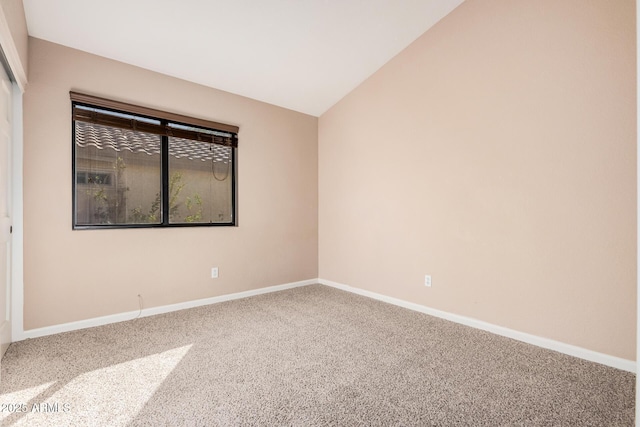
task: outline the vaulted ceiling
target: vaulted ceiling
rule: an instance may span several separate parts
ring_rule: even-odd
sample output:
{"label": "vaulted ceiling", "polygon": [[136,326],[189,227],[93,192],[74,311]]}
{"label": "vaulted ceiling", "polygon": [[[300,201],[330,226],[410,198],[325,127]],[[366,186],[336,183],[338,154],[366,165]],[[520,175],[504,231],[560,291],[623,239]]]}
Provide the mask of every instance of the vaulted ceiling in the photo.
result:
{"label": "vaulted ceiling", "polygon": [[176,77],[312,115],[318,117],[461,3],[463,0],[157,0],[108,0],[98,1],[76,0],[24,0],[29,35]]}

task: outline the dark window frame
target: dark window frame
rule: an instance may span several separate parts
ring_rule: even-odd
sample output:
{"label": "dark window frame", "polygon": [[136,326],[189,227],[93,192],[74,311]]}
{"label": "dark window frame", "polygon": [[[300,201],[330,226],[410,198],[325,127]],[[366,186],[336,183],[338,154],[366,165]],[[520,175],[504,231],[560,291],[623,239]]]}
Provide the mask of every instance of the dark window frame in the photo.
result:
{"label": "dark window frame", "polygon": [[[238,126],[229,125],[162,111],[78,93],[73,91],[69,93],[71,97],[72,157],[72,230],[152,228],[211,227],[233,227],[238,225],[237,220],[237,134],[239,130]],[[162,223],[107,224],[77,224],[76,186],[81,184],[76,183],[76,131],[74,111],[76,105],[130,115],[160,121],[162,127],[168,127],[169,123],[186,126],[191,126],[217,132],[229,133],[233,135],[233,145],[224,144],[230,147],[231,203],[231,221],[227,222],[203,223],[170,223],[169,204],[169,135],[161,135],[161,163],[160,167],[161,183],[161,195]]]}

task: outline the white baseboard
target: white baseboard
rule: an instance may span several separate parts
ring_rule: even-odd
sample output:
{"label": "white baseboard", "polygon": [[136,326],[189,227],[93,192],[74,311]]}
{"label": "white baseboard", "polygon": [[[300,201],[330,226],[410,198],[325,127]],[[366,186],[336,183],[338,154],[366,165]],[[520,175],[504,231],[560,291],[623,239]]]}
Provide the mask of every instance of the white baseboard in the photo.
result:
{"label": "white baseboard", "polygon": [[628,360],[545,338],[521,332],[467,317],[442,311],[391,297],[323,279],[317,281],[324,285],[332,287],[392,304],[468,326],[548,349],[629,372],[636,373],[637,365],[635,361]]}
{"label": "white baseboard", "polygon": [[24,331],[16,337],[12,337],[14,342],[26,339],[39,337],[77,330],[125,321],[132,320],[138,317],[144,317],[197,307],[269,293],[319,283],[318,279],[307,280],[262,288],[253,290],[207,298],[168,305],[155,307],[116,314],[67,323],[29,330]]}
{"label": "white baseboard", "polygon": [[564,343],[495,325],[475,319],[439,310],[335,282],[323,279],[310,279],[307,280],[214,297],[174,304],[127,312],[35,329],[25,331],[13,337],[13,341],[18,341],[114,323],[131,320],[137,317],[144,317],[233,300],[319,283],[328,286],[388,303],[496,334],[583,359],[630,372],[636,373],[636,362],[601,353]]}

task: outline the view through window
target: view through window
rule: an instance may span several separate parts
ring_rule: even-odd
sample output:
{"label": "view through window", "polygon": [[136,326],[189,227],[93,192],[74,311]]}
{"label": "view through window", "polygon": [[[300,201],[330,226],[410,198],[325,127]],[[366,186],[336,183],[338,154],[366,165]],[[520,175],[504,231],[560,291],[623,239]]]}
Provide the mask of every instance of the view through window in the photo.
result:
{"label": "view through window", "polygon": [[237,133],[130,112],[86,103],[73,102],[74,228],[148,227],[202,225],[235,225],[235,150],[237,146]]}

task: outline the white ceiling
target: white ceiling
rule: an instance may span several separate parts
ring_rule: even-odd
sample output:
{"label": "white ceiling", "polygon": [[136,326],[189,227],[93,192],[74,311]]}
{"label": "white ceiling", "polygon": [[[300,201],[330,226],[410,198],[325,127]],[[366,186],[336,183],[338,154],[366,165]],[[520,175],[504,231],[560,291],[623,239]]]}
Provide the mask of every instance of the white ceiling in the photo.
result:
{"label": "white ceiling", "polygon": [[462,2],[464,0],[178,0],[24,0],[29,35],[201,84],[316,116],[323,113]]}

